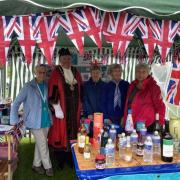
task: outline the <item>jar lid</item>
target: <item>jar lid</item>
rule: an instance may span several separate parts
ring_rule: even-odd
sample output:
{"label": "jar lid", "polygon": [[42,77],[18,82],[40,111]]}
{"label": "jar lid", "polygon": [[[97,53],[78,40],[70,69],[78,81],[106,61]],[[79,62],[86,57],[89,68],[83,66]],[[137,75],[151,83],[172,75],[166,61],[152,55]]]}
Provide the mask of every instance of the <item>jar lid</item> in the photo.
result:
{"label": "jar lid", "polygon": [[105,155],[101,154],[99,154],[96,156],[96,160],[105,160]]}

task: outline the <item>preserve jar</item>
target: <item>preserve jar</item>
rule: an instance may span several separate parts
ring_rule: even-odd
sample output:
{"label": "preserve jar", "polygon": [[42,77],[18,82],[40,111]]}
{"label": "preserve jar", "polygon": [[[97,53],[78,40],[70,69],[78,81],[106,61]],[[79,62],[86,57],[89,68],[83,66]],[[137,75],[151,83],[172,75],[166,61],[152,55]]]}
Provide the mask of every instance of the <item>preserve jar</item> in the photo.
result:
{"label": "preserve jar", "polygon": [[106,164],[105,157],[104,155],[100,154],[99,153],[96,157],[95,161],[96,165],[96,169],[101,170],[105,169]]}

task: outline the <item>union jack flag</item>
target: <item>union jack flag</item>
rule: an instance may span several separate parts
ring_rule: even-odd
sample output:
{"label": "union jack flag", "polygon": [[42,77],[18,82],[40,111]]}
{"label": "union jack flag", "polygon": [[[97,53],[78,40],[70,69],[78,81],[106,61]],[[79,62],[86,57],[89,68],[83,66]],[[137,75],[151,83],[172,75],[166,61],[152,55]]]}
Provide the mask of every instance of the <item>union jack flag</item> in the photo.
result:
{"label": "union jack flag", "polygon": [[73,14],[73,11],[69,11],[71,12],[65,12],[65,14],[61,15],[58,16],[58,19],[61,25],[65,31],[67,35],[71,40],[81,55],[84,53],[84,31],[86,27],[79,24],[77,22]]}
{"label": "union jack flag", "polygon": [[153,33],[151,27],[150,29],[150,25],[148,19],[144,18],[141,18],[140,22],[139,20],[138,29],[139,29],[141,33],[141,37],[143,41],[146,51],[149,57],[149,61],[152,62],[154,53],[154,48],[155,50],[156,43],[153,37]]}
{"label": "union jack flag", "polygon": [[58,32],[60,24],[58,23],[57,22],[57,16],[53,16],[49,15],[48,16],[40,15],[42,16],[38,16],[32,17],[33,29],[33,35],[37,43],[43,54],[46,58],[48,62],[48,64],[51,64],[52,62],[53,54],[57,39],[58,35]]}
{"label": "union jack flag", "polygon": [[17,36],[21,31],[20,22],[16,21],[17,16],[0,16],[0,60],[2,64],[5,64],[6,62],[8,52],[11,40],[14,33],[16,33]]}
{"label": "union jack flag", "polygon": [[17,37],[19,44],[21,47],[23,53],[25,57],[25,59],[28,65],[29,64],[30,64],[32,60],[34,51],[36,44],[35,38],[34,38],[33,34],[33,30],[31,20],[31,16],[20,16],[16,18],[16,22],[19,22],[20,24],[20,28],[21,26],[20,32],[16,35],[18,35]]}
{"label": "union jack flag", "polygon": [[167,98],[166,100],[170,103],[176,105],[180,105],[180,64],[173,63],[173,65],[171,75],[168,86],[167,91]]}
{"label": "union jack flag", "polygon": [[153,33],[153,37],[155,40],[160,52],[161,56],[162,62],[165,62],[166,57],[169,52],[170,49],[174,41],[175,36],[178,34],[179,22],[175,22],[171,20],[161,20],[161,21],[149,19],[149,24],[151,28]]}
{"label": "union jack flag", "polygon": [[91,7],[86,6],[86,7],[80,9],[72,12],[73,15],[75,20],[77,21],[79,27],[80,26],[94,42],[98,47],[99,48],[103,47],[102,46],[101,35],[101,20],[100,11],[98,9]]}
{"label": "union jack flag", "polygon": [[102,28],[105,39],[109,42],[112,43],[113,50],[113,54],[116,55],[117,55],[118,50],[120,49],[121,57],[123,57],[126,50],[130,42],[133,38],[133,34],[135,31],[139,23],[140,19],[139,17],[129,14],[123,12],[119,13],[105,12],[103,20]]}

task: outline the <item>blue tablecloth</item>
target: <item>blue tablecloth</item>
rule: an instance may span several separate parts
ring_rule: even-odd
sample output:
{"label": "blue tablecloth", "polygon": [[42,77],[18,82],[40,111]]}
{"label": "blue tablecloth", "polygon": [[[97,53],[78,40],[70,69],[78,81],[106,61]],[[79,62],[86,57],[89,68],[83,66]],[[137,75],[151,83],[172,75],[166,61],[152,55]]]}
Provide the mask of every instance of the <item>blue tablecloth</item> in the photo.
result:
{"label": "blue tablecloth", "polygon": [[[122,168],[114,168],[102,170],[80,170],[78,164],[73,146],[71,146],[71,147],[76,174],[79,180],[94,180],[98,179],[113,180],[140,180],[163,180],[180,180],[180,173],[176,173],[180,171],[180,164],[169,164],[145,166],[141,166]],[[165,173],[167,174],[162,174]]]}

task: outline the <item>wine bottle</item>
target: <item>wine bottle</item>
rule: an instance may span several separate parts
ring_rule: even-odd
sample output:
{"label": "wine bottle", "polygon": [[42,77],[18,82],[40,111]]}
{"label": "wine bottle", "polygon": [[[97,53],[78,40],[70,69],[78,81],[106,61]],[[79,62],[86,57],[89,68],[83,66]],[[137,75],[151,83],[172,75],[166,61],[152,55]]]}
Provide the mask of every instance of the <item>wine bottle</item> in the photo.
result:
{"label": "wine bottle", "polygon": [[82,154],[84,153],[85,141],[87,133],[85,128],[83,124],[82,125],[80,129],[80,132],[78,134],[78,151],[81,155]]}
{"label": "wine bottle", "polygon": [[163,134],[162,135],[162,144],[161,153],[161,157],[162,161],[167,162],[172,162],[173,160],[173,138],[170,133],[169,130],[169,120],[166,120],[165,123],[165,130]]}
{"label": "wine bottle", "polygon": [[85,141],[84,154],[84,159],[88,159],[87,160],[91,158],[91,146],[89,142],[89,138],[90,137],[86,136]]}
{"label": "wine bottle", "polygon": [[155,117],[155,121],[154,132],[157,131],[160,133],[161,129],[159,122],[159,113],[156,113]]}

